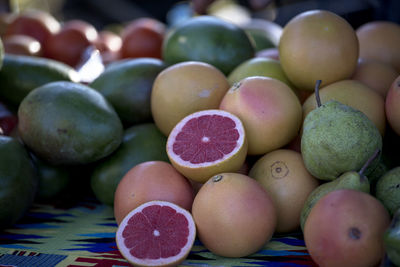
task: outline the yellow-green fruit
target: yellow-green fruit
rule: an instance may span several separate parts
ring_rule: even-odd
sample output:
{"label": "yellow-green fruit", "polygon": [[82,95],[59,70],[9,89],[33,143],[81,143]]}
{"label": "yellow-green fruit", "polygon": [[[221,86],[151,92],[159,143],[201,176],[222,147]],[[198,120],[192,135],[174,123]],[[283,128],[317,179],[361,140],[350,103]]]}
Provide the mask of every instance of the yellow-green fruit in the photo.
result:
{"label": "yellow-green fruit", "polygon": [[[336,100],[343,104],[347,105],[364,113],[377,127],[382,135],[384,135],[386,127],[385,105],[383,97],[373,90],[359,81],[350,79],[336,82],[324,87],[319,90],[319,95],[322,103],[328,102],[330,100]],[[312,93],[303,104],[303,118],[305,118],[309,112],[317,107],[315,93]]]}
{"label": "yellow-green fruit", "polygon": [[277,79],[283,82],[291,88],[297,95],[299,94],[297,90],[294,86],[289,80],[283,70],[279,61],[271,58],[256,57],[245,61],[238,66],[229,74],[228,79],[229,83],[232,85],[235,83],[240,82],[242,79],[253,76],[261,76],[273,78]]}
{"label": "yellow-green fruit", "polygon": [[399,266],[400,264],[400,208],[398,209],[397,209],[392,218],[392,220],[390,226],[385,232],[383,237],[387,255],[391,262],[395,264],[395,266]]}
{"label": "yellow-green fruit", "polygon": [[376,188],[376,193],[375,191],[376,196],[384,205],[392,216],[396,211],[396,210],[400,208],[400,166],[392,169],[387,172],[377,181]]}
{"label": "yellow-green fruit", "polygon": [[252,168],[250,169],[249,176],[257,180],[265,189],[270,195],[274,202],[277,212],[277,225],[275,231],[279,233],[285,233],[297,230],[300,224],[300,215],[305,202],[310,193],[319,185],[318,180],[311,175],[307,170],[304,165],[302,157],[300,153],[296,151],[288,149],[278,149],[266,154],[256,161]]}
{"label": "yellow-green fruit", "polygon": [[[359,170],[364,164],[378,149],[382,151],[382,137],[374,123],[363,113],[349,106],[343,104],[335,100],[331,100],[312,111],[306,117],[303,124],[303,131],[301,141],[301,150],[306,168],[316,177],[322,180],[333,180],[343,173],[349,171]],[[380,157],[377,157],[369,166],[365,172],[366,177],[377,166]]]}
{"label": "yellow-green fruit", "polygon": [[207,109],[214,109],[218,107],[221,100],[225,94],[229,89],[229,83],[225,75],[215,67],[207,63],[196,61],[187,61],[172,65],[160,72],[154,81],[151,94],[151,113],[156,125],[164,135],[168,136],[170,132],[181,119],[194,112]]}
{"label": "yellow-green fruit", "polygon": [[311,10],[301,13],[296,16],[285,25],[279,44],[279,54],[282,67],[290,80],[297,88],[307,90],[313,90],[316,80],[322,80],[322,86],[344,79],[351,77],[357,65],[359,50],[359,46],[357,36],[351,25],[343,18],[331,12],[322,10]]}
{"label": "yellow-green fruit", "polygon": [[295,93],[284,83],[276,79],[258,76],[252,76],[244,79],[240,82],[232,86],[222,99],[219,108],[232,113],[239,117],[243,124],[245,129],[248,142],[248,155],[262,155],[273,150],[280,148],[289,143],[298,134],[302,121],[302,110],[300,102]]}

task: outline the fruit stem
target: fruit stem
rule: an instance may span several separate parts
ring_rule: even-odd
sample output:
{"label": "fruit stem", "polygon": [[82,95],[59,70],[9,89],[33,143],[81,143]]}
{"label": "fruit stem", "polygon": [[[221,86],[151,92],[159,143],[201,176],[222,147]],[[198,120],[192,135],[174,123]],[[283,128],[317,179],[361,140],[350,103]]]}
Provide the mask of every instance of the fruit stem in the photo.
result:
{"label": "fruit stem", "polygon": [[216,175],[212,177],[212,181],[214,182],[218,182],[224,177],[222,175]]}
{"label": "fruit stem", "polygon": [[320,107],[321,105],[321,101],[319,93],[319,88],[322,81],[321,80],[317,80],[315,86],[315,94],[317,105],[317,107]]}
{"label": "fruit stem", "polygon": [[360,172],[358,172],[361,177],[367,168],[371,163],[376,158],[380,152],[380,148],[376,149],[374,153],[365,163],[359,171]]}

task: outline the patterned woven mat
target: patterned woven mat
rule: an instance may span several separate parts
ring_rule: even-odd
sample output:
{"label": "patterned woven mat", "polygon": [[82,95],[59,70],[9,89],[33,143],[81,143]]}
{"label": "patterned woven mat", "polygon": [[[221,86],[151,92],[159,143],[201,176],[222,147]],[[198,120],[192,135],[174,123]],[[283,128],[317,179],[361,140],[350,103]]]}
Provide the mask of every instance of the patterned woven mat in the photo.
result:
{"label": "patterned woven mat", "polygon": [[[15,266],[24,267],[39,266],[43,267],[52,266],[130,266],[118,251],[115,241],[115,234],[117,227],[111,207],[99,203],[91,197],[71,203],[67,206],[63,204],[35,203],[26,216],[13,227],[0,232],[0,266]],[[181,266],[311,266],[315,266],[306,250],[301,233],[294,233],[286,236],[276,236],[259,251],[247,257],[241,258],[226,258],[217,256],[208,251],[197,239],[190,254]]]}

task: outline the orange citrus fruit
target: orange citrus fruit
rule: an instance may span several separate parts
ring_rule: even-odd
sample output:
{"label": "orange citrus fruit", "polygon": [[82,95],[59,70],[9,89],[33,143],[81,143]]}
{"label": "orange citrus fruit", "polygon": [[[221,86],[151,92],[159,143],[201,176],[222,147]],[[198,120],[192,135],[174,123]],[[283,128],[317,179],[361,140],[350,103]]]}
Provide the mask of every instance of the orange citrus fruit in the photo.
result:
{"label": "orange citrus fruit", "polygon": [[297,15],[290,20],[284,27],[279,44],[279,56],[282,68],[289,79],[297,88],[304,90],[313,90],[315,85],[316,80],[322,80],[322,86],[344,79],[350,78],[356,67],[358,58],[359,46],[356,33],[352,26],[342,17],[332,12],[325,10],[308,10]]}
{"label": "orange citrus fruit", "polygon": [[[373,90],[363,83],[359,81],[351,79],[346,80],[342,80],[323,87],[319,91],[319,96],[323,104],[331,100],[336,100],[344,104],[363,112],[377,127],[382,135],[384,135],[386,127],[385,106],[384,99],[380,94]],[[315,93],[311,93],[306,99],[303,104],[303,120],[307,116],[309,112],[315,109],[317,105]]]}
{"label": "orange citrus fruit", "polygon": [[146,202],[154,200],[159,200],[168,201],[178,205],[190,212],[194,196],[194,192],[191,184],[188,179],[182,175],[169,163],[162,161],[146,161],[135,166],[126,173],[118,184],[115,192],[114,203],[114,214],[118,225],[126,215],[133,209]]}
{"label": "orange citrus fruit", "polygon": [[277,221],[276,232],[281,233],[286,233],[297,230],[300,225],[300,215],[305,202],[310,193],[319,185],[318,180],[311,175],[307,170],[304,164],[301,153],[288,149],[277,149],[266,154],[257,160],[250,170],[249,175],[260,183],[271,196],[277,209]]}
{"label": "orange citrus fruit", "polygon": [[220,109],[233,113],[241,119],[245,128],[248,142],[248,155],[261,155],[281,147],[287,144],[297,135],[302,123],[302,108],[299,99],[290,87],[278,80],[273,78],[257,76],[252,76],[244,79],[232,86],[230,90],[225,95],[220,104]]}
{"label": "orange citrus fruit", "polygon": [[196,234],[196,229],[194,221],[191,214],[186,210],[172,203],[165,201],[150,201],[141,205],[129,213],[120,224],[116,233],[116,244],[123,257],[135,266],[176,266],[185,260],[193,245]]}
{"label": "orange citrus fruit", "polygon": [[151,110],[155,123],[161,131],[167,136],[174,126],[182,119],[186,116],[194,112],[201,110],[218,108],[221,99],[228,90],[230,86],[226,76],[216,68],[209,64],[202,62],[191,61],[175,64],[169,67],[160,72],[154,81],[151,96]]}
{"label": "orange citrus fruit", "polygon": [[256,252],[269,241],[275,230],[277,220],[275,207],[272,199],[260,184],[254,179],[242,174],[236,173],[222,173],[216,175],[211,178],[201,187],[194,200],[192,208],[192,214],[196,224],[198,236],[203,245],[213,253],[220,256],[229,257],[243,257]]}
{"label": "orange citrus fruit", "polygon": [[360,26],[355,30],[359,41],[359,57],[363,59],[371,59],[381,61],[392,65],[400,73],[400,55],[399,51],[400,47],[400,24],[395,22],[389,21],[376,20],[374,21],[370,21]]}
{"label": "orange citrus fruit", "polygon": [[228,112],[215,109],[213,110],[205,110],[196,112],[187,116],[178,123],[171,132],[167,141],[167,154],[173,166],[186,177],[198,182],[204,182],[214,175],[223,172],[234,172],[239,170],[245,161],[247,153],[247,141],[244,129],[242,123],[238,117]]}

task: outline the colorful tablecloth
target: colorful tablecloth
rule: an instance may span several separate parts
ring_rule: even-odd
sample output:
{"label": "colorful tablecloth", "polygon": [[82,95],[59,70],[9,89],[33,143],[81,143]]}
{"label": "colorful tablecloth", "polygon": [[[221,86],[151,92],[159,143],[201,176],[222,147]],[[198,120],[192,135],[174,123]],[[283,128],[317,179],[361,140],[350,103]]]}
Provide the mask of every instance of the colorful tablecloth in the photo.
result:
{"label": "colorful tablecloth", "polygon": [[[52,266],[130,266],[118,251],[115,241],[115,234],[117,227],[111,207],[101,204],[92,197],[87,197],[78,201],[66,205],[62,203],[55,204],[43,203],[35,203],[23,219],[11,228],[0,231],[0,266],[16,266],[23,267],[39,266],[43,267]],[[301,233],[293,233],[285,236],[276,236],[259,251],[252,255],[242,258],[225,258],[214,255],[202,245],[197,239],[188,257],[181,266],[311,266],[315,266],[306,250]]]}

